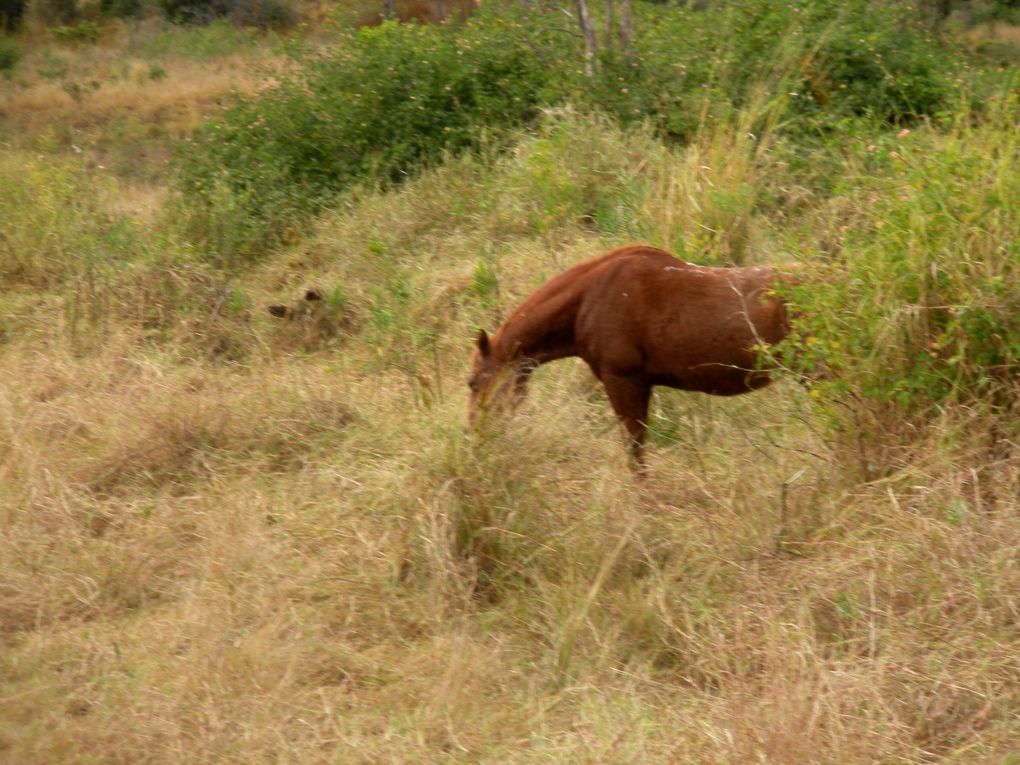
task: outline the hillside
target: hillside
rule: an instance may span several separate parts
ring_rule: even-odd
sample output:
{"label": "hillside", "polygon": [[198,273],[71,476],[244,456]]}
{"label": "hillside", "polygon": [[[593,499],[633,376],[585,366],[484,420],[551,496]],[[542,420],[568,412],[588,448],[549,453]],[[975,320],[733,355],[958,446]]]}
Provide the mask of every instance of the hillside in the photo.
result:
{"label": "hillside", "polygon": [[[618,105],[535,101],[534,114],[441,151],[398,182],[370,173],[344,185],[302,165],[274,167],[266,197],[245,192],[254,164],[220,167],[201,137],[210,119],[241,146],[252,123],[233,117],[231,92],[247,93],[271,130],[307,116],[278,106],[273,85],[308,63],[296,41],[330,50],[326,27],[292,36],[150,22],[113,23],[102,40],[72,46],[26,37],[16,73],[1,82],[0,186],[0,763],[40,763],[989,763],[1020,762],[1020,434],[1018,428],[1020,165],[1017,80],[1002,33],[995,60],[974,56],[936,116],[826,115],[764,85],[724,109],[714,100],[689,123],[620,118]],[[527,402],[512,420],[472,432],[466,426],[468,364],[477,328],[494,329],[529,292],[568,266],[625,242],[650,242],[695,263],[801,263],[806,281],[789,294],[803,331],[776,355],[778,382],[756,394],[727,399],[656,389],[647,486],[635,483],[605,394],[580,361],[564,360],[538,370]],[[283,322],[266,309],[282,302],[298,314]],[[258,206],[290,202],[285,216]],[[485,114],[510,114],[494,97]],[[829,376],[802,384],[822,364]]]}

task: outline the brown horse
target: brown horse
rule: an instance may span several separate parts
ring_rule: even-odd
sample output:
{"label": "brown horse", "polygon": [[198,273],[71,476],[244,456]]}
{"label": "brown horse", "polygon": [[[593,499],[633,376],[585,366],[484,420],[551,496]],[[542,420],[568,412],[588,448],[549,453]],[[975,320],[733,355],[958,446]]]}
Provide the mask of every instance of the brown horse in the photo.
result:
{"label": "brown horse", "polygon": [[479,411],[519,401],[524,396],[530,374],[541,364],[574,355],[584,360],[604,386],[609,399],[626,432],[632,456],[641,470],[651,388],[656,385],[723,396],[741,394],[766,386],[771,380],[759,350],[783,339],[790,329],[785,303],[770,290],[780,276],[769,267],[716,268],[687,264],[662,250],[646,246],[626,246],[570,268],[531,294],[490,339],[484,330],[479,332],[470,380],[472,421]]}

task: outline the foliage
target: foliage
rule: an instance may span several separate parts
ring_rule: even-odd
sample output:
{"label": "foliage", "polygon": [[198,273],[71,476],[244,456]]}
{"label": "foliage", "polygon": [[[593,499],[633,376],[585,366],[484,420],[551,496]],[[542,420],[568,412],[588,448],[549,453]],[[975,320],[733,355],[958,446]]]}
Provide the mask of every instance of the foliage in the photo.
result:
{"label": "foliage", "polygon": [[185,191],[206,206],[215,195],[231,194],[240,210],[251,219],[251,227],[278,237],[295,214],[314,208],[340,190],[368,177],[395,183],[449,153],[479,145],[483,131],[496,132],[529,119],[536,113],[547,72],[528,47],[520,29],[510,24],[469,24],[462,28],[404,26],[388,23],[341,38],[335,51],[306,60],[304,68],[275,87],[256,96],[241,98],[218,122],[210,123],[180,157]]}
{"label": "foliage", "polygon": [[141,16],[145,11],[146,7],[142,0],[99,0],[99,10],[105,16],[117,18],[133,18]]}
{"label": "foliage", "polygon": [[1001,21],[1012,24],[1020,23],[1020,3],[1015,0],[976,0],[965,3],[963,10],[969,21],[973,24]]}
{"label": "foliage", "polygon": [[22,56],[22,51],[21,47],[16,40],[5,35],[0,35],[0,72],[7,73],[11,71],[16,67]]}
{"label": "foliage", "polygon": [[936,114],[953,91],[947,73],[953,69],[951,53],[941,49],[909,2],[805,0],[782,4],[771,0],[732,0],[698,10],[692,6],[646,10],[635,27],[639,36],[632,56],[608,55],[589,98],[624,121],[651,119],[666,135],[687,140],[707,115],[717,117],[746,104],[760,89],[788,99],[787,129],[823,129],[848,116],[870,115],[894,123]]}
{"label": "foliage", "polygon": [[766,99],[785,112],[778,129],[800,133],[830,130],[845,119],[863,116],[896,123],[936,114],[952,91],[946,72],[951,62],[906,3],[883,3],[879,13],[873,1],[800,0],[793,4],[761,0],[735,0],[703,8],[641,6],[634,49],[605,51],[593,78],[584,77],[577,40],[549,26],[545,17],[494,10],[480,13],[468,24],[434,27],[387,24],[339,37],[335,50],[298,57],[302,68],[278,86],[240,100],[183,152],[182,171],[187,196],[205,201],[220,185],[236,198],[257,238],[280,239],[280,220],[292,221],[353,183],[369,178],[397,182],[445,154],[479,145],[481,131],[495,132],[527,122],[541,105],[567,102],[606,112],[625,123],[649,121],[667,138],[689,140],[701,125]]}
{"label": "foliage", "polygon": [[794,291],[804,317],[805,334],[795,340],[795,364],[806,370],[829,369],[834,376],[820,383],[820,390],[843,395],[878,414],[881,427],[889,427],[888,417],[907,420],[928,417],[954,403],[1009,406],[1020,367],[1020,225],[1014,211],[1020,208],[1020,156],[1015,125],[1020,112],[1015,97],[998,102],[985,122],[973,129],[969,113],[963,111],[947,134],[921,131],[855,143],[843,178],[848,213],[834,234],[843,253],[826,278]]}
{"label": "foliage", "polygon": [[246,27],[254,27],[260,29],[285,30],[294,27],[300,19],[299,11],[286,0],[230,0],[230,9],[225,15],[236,25]]}
{"label": "foliage", "polygon": [[945,106],[952,92],[949,76],[955,68],[951,52],[941,49],[910,3],[900,2],[878,4],[862,0],[831,7],[817,6],[806,9],[808,29],[819,30],[819,42],[801,61],[801,79],[799,84],[803,97],[795,101],[801,111],[817,119],[820,110],[831,111],[836,118],[846,115],[872,115],[892,123],[911,121],[922,116],[934,116]]}
{"label": "foliage", "polygon": [[159,0],[160,6],[168,18],[175,21],[207,24],[217,19],[227,19],[237,26],[279,30],[294,26],[298,20],[298,11],[286,0]]}

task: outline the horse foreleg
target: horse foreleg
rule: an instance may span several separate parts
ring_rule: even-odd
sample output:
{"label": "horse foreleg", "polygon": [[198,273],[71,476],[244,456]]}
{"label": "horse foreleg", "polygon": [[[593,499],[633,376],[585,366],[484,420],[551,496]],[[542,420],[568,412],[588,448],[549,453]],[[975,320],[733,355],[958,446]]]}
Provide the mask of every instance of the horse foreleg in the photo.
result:
{"label": "horse foreleg", "polygon": [[611,404],[625,431],[628,449],[634,468],[639,475],[644,475],[644,445],[647,429],[647,420],[651,390],[651,386],[641,379],[627,376],[603,375],[602,380]]}

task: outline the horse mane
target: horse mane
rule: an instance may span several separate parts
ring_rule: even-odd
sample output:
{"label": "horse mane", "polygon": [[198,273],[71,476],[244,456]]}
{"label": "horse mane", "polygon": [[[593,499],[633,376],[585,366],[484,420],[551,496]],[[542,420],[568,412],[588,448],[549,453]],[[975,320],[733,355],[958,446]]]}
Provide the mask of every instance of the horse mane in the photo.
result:
{"label": "horse mane", "polygon": [[493,349],[508,361],[540,340],[552,336],[564,336],[572,332],[573,310],[582,299],[590,281],[610,265],[621,259],[646,256],[668,257],[672,263],[681,263],[666,251],[653,247],[641,245],[629,245],[614,249],[601,256],[573,266],[547,282],[527,298],[507,319],[494,335],[492,342]]}

